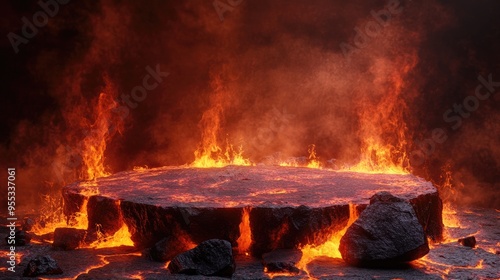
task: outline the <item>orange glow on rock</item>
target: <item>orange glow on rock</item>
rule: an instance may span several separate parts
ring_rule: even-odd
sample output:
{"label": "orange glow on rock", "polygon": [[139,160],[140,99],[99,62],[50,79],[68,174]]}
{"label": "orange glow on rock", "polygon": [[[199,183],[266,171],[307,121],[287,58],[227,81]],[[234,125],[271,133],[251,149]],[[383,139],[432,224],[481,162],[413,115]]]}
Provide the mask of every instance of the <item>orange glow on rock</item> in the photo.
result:
{"label": "orange glow on rock", "polygon": [[308,273],[307,265],[317,257],[324,256],[334,258],[340,258],[342,257],[339,250],[340,241],[342,237],[345,233],[349,226],[357,219],[358,215],[355,205],[349,203],[349,219],[346,226],[342,230],[332,233],[326,242],[322,244],[317,246],[308,244],[300,248],[303,254],[301,259],[297,266],[300,269]]}
{"label": "orange glow on rock", "polygon": [[123,225],[113,236],[107,237],[102,236],[98,231],[98,240],[92,243],[89,247],[96,248],[104,248],[124,246],[134,246],[134,244],[132,240],[131,239],[131,235],[129,231],[127,224],[123,224]]}

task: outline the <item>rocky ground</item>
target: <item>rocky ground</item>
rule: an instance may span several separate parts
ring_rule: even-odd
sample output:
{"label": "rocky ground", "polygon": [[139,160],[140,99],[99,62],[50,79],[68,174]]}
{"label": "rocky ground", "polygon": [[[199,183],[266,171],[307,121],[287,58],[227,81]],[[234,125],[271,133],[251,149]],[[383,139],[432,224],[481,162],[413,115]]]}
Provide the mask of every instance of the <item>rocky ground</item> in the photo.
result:
{"label": "rocky ground", "polygon": [[[456,241],[433,245],[429,254],[423,258],[407,266],[390,269],[366,269],[347,266],[341,259],[321,258],[315,260],[308,265],[308,274],[302,270],[298,275],[268,275],[263,272],[263,267],[259,260],[241,256],[236,259],[236,271],[232,279],[295,279],[332,279],[337,278],[354,279],[500,279],[500,211],[492,209],[473,209],[460,212],[455,215],[461,223],[460,227],[446,228],[452,241],[460,237],[474,235],[477,241],[476,248],[464,247]],[[7,254],[9,248],[3,239],[8,233],[6,228],[2,228],[2,244],[0,248],[1,279],[23,279],[22,274],[29,260],[38,254],[44,254],[52,256],[63,271],[62,275],[43,276],[42,279],[225,279],[216,277],[170,275],[166,268],[166,263],[153,262],[141,256],[141,253],[132,247],[127,247],[96,249],[87,248],[70,251],[57,251],[52,249],[50,244],[37,242],[35,237],[30,245],[17,247],[16,272],[7,271]]]}

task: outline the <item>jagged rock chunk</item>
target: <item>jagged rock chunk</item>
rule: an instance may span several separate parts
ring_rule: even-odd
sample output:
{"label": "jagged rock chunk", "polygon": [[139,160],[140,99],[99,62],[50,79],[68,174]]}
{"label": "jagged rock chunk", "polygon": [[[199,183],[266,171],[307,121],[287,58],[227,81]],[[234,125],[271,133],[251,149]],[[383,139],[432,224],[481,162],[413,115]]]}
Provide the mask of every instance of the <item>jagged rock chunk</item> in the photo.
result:
{"label": "jagged rock chunk", "polygon": [[177,255],[182,253],[192,248],[191,247],[189,241],[175,235],[163,239],[156,243],[149,251],[149,255],[151,259],[155,261],[164,262],[168,261],[172,259]]}
{"label": "jagged rock chunk", "polygon": [[[16,230],[15,233],[15,238],[14,236],[15,244],[12,245],[20,246],[24,246],[30,243],[31,239],[31,235],[23,230]],[[9,237],[11,236],[6,236],[5,239],[8,245],[9,243]]]}
{"label": "jagged rock chunk", "polygon": [[82,229],[68,228],[57,228],[54,232],[54,241],[52,245],[55,248],[66,250],[72,250],[77,248],[83,244],[86,235],[86,231]]}
{"label": "jagged rock chunk", "polygon": [[30,260],[26,268],[23,273],[23,276],[28,277],[33,277],[41,275],[52,275],[61,274],[64,272],[59,267],[57,263],[51,256],[47,255],[39,255],[34,258]]}
{"label": "jagged rock chunk", "polygon": [[467,237],[458,239],[458,242],[462,245],[468,247],[475,248],[476,242],[476,240],[474,236],[469,236]]}
{"label": "jagged rock chunk", "polygon": [[373,267],[397,265],[417,259],[425,255],[429,252],[429,248],[424,231],[416,216],[414,209],[407,201],[393,196],[387,192],[379,192],[370,199],[370,205],[361,213],[359,217],[347,230],[340,243],[339,250],[344,260],[349,264],[359,266],[368,266]]}
{"label": "jagged rock chunk", "polygon": [[262,258],[262,262],[267,272],[277,272],[296,273],[301,272],[297,266],[302,257],[302,251],[297,249],[280,249],[282,250],[277,250],[267,253],[263,254]]}
{"label": "jagged rock chunk", "polygon": [[212,239],[203,242],[193,249],[185,252],[174,257],[168,266],[169,271],[174,274],[184,274],[195,275],[214,276],[231,277],[235,270],[235,262],[233,257],[231,244],[227,240]]}

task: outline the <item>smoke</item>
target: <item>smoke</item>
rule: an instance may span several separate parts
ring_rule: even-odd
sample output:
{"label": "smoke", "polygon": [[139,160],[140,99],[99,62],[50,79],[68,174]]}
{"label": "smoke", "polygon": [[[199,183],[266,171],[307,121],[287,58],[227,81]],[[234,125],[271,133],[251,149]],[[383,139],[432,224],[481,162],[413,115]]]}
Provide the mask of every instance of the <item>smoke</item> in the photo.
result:
{"label": "smoke", "polygon": [[[402,159],[401,164],[410,165],[410,152],[423,149],[421,144],[437,128],[444,128],[448,138],[422,159],[422,164],[411,164],[412,172],[440,185],[444,183],[443,170],[450,169],[453,175],[453,200],[498,206],[499,157],[498,94],[484,101],[458,130],[452,130],[442,115],[456,103],[460,103],[476,89],[478,73],[500,81],[498,49],[500,35],[495,12],[500,7],[494,0],[475,3],[468,1],[338,1],[318,0],[307,4],[303,1],[245,1],[224,12],[223,22],[210,1],[203,3],[192,1],[135,1],[101,0],[90,3],[70,2],[59,10],[28,44],[20,46],[17,56],[6,38],[2,43],[2,77],[13,102],[2,104],[3,132],[0,150],[4,164],[19,169],[26,191],[19,200],[29,204],[39,200],[39,193],[58,192],[63,185],[83,178],[85,141],[95,133],[98,122],[108,128],[97,138],[105,138],[104,167],[109,172],[117,172],[139,166],[181,165],[192,162],[208,126],[217,124],[216,138],[221,146],[227,142],[243,148],[244,156],[260,163],[270,156],[282,157],[305,156],[309,145],[315,144],[320,161],[335,159],[338,165],[351,167],[381,144],[390,151],[389,159]],[[29,17],[39,9],[37,5],[8,1],[2,33],[21,32],[21,16]],[[122,96],[132,96],[134,87],[141,85],[149,67],[157,66],[170,74],[139,103],[132,98],[133,107]],[[126,116],[109,115],[104,123],[96,112],[101,92],[109,97],[110,108],[123,106],[129,109]]]}

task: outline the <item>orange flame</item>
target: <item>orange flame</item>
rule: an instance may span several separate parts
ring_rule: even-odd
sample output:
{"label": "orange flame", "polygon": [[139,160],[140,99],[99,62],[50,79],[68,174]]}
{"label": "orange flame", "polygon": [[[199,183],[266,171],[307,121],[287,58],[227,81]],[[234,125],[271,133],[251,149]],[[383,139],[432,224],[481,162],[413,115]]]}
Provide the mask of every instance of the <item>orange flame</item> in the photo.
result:
{"label": "orange flame", "polygon": [[88,127],[90,132],[85,137],[82,142],[83,146],[82,154],[82,158],[85,168],[81,179],[92,180],[101,177],[109,176],[110,175],[109,171],[105,168],[104,163],[105,159],[104,154],[107,144],[116,131],[121,130],[122,121],[113,110],[116,109],[118,104],[113,99],[112,94],[108,93],[113,91],[108,81],[105,91],[99,95],[95,115],[95,121]]}
{"label": "orange flame", "polygon": [[308,155],[309,153],[307,164],[303,163],[302,164],[298,162],[295,160],[290,160],[282,161],[278,163],[279,166],[290,167],[305,167],[309,168],[318,169],[322,168],[318,157],[317,156],[316,150],[316,146],[313,144],[309,146],[308,151]]}
{"label": "orange flame", "polygon": [[[32,229],[31,232],[39,236],[54,232],[56,228],[64,227],[68,227],[65,217],[60,206],[55,207],[55,211],[50,209],[54,209],[53,205],[53,198],[49,196],[45,196],[44,199],[45,208],[42,209],[42,216],[45,216],[46,212],[54,211],[53,216],[42,225],[40,223],[36,223]],[[84,200],[80,212],[76,213],[74,218],[70,226],[78,229],[87,229],[88,225],[87,212],[87,204],[88,200]]]}
{"label": "orange flame", "polygon": [[308,150],[309,154],[309,158],[308,156],[309,161],[307,165],[308,168],[314,168],[319,169],[320,167],[320,163],[318,159],[316,153],[315,146],[313,143],[309,148]]}
{"label": "orange flame", "polygon": [[[411,54],[398,61],[392,62],[387,60],[380,59],[371,70],[377,77],[374,82],[372,94],[365,95],[361,102],[358,110],[360,119],[360,138],[362,139],[361,156],[360,162],[349,170],[353,171],[376,173],[399,174],[409,174],[408,168],[409,160],[406,152],[408,129],[404,119],[404,113],[407,107],[403,98],[403,94],[407,85],[405,81],[407,75],[413,69],[417,62],[417,55]],[[376,95],[376,93],[382,93],[382,95]]]}
{"label": "orange flame", "polygon": [[210,108],[203,113],[200,123],[200,127],[202,128],[202,142],[199,148],[195,152],[195,160],[191,165],[198,168],[223,167],[229,165],[237,165],[250,166],[251,162],[243,157],[243,150],[241,146],[236,150],[231,144],[227,143],[225,149],[221,148],[219,141],[219,136],[223,119],[224,105],[224,101],[227,94],[224,89],[222,78],[218,75],[212,79],[211,87],[212,86],[214,92],[210,97]]}
{"label": "orange flame", "polygon": [[239,238],[237,239],[238,249],[238,253],[241,254],[249,255],[249,250],[252,243],[252,236],[250,224],[250,214],[251,208],[249,207],[244,207],[242,213],[242,220],[239,226],[240,234]]}

